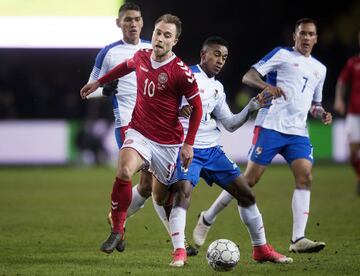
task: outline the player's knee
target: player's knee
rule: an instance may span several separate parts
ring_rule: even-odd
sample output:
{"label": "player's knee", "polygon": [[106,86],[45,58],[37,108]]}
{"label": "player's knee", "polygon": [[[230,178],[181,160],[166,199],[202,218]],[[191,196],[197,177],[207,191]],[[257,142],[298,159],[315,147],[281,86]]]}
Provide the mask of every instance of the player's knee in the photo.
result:
{"label": "player's knee", "polygon": [[296,184],[297,188],[310,188],[312,183],[313,177],[311,172],[307,172],[298,177],[297,182]]}
{"label": "player's knee", "polygon": [[251,190],[244,193],[245,192],[237,194],[236,198],[238,203],[241,207],[248,207],[252,205],[256,202],[254,193]]}
{"label": "player's knee", "polygon": [[166,202],[166,197],[159,195],[155,193],[152,194],[153,199],[156,203],[157,205],[161,206],[165,206]]}
{"label": "player's knee", "polygon": [[133,175],[132,172],[129,167],[125,166],[124,166],[120,168],[119,168],[118,172],[117,177],[126,181],[131,181]]}
{"label": "player's knee", "polygon": [[138,191],[141,196],[145,198],[149,198],[150,197],[152,192],[151,188],[151,184],[150,186],[148,185],[140,185],[142,184],[138,185]]}
{"label": "player's knee", "polygon": [[190,183],[187,181],[185,181],[185,182],[174,185],[173,189],[174,199],[174,206],[179,206],[183,208],[188,209],[189,205],[190,205],[190,201],[192,189],[191,183]]}
{"label": "player's knee", "polygon": [[140,180],[140,182],[138,186],[138,191],[142,197],[147,198],[151,196],[152,190],[152,182],[150,181],[145,180],[145,181]]}
{"label": "player's knee", "polygon": [[249,186],[251,187],[255,186],[258,182],[260,178],[261,177],[255,176],[246,176],[248,183]]}

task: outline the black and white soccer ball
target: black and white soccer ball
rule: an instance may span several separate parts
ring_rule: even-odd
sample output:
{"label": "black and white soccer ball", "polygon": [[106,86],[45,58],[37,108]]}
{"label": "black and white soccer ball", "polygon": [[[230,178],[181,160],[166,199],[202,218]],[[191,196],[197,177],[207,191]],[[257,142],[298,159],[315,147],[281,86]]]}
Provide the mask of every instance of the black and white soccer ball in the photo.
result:
{"label": "black and white soccer ball", "polygon": [[207,250],[206,257],[208,263],[214,270],[219,271],[229,271],[234,269],[238,263],[240,259],[240,254],[239,247],[233,242],[227,239],[219,239],[212,242],[209,246]]}

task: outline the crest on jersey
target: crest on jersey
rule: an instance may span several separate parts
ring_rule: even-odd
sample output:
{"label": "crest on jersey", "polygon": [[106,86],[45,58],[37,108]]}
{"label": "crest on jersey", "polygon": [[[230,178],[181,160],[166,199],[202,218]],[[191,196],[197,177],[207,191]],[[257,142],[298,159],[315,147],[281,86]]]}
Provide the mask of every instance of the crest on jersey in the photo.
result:
{"label": "crest on jersey", "polygon": [[163,84],[167,82],[168,80],[168,75],[164,72],[163,72],[159,74],[158,78],[158,82],[161,84]]}
{"label": "crest on jersey", "polygon": [[314,71],[313,73],[316,79],[320,79],[320,73],[318,71]]}
{"label": "crest on jersey", "polygon": [[255,153],[258,155],[260,155],[262,153],[263,149],[263,148],[259,146],[255,149]]}
{"label": "crest on jersey", "polygon": [[214,98],[217,99],[218,97],[219,92],[217,91],[219,90],[215,89]]}

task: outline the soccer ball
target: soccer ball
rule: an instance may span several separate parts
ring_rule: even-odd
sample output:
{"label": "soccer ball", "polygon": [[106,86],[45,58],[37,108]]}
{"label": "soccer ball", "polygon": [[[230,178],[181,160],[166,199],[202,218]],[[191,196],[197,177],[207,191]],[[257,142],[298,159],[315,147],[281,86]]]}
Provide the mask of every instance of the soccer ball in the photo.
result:
{"label": "soccer ball", "polygon": [[206,257],[208,263],[214,270],[219,271],[228,271],[233,270],[236,266],[240,259],[240,252],[238,246],[233,242],[227,239],[219,239],[212,242],[209,246],[207,250]]}

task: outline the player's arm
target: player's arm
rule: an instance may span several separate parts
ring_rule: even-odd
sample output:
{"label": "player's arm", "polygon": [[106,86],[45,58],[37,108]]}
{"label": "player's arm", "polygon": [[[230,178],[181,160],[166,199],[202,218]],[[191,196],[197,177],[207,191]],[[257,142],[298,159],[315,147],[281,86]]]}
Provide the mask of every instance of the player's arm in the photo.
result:
{"label": "player's arm", "polygon": [[285,94],[280,87],[276,87],[271,85],[267,83],[263,80],[261,75],[256,69],[252,68],[243,76],[242,81],[243,83],[249,86],[263,90],[265,90],[269,93],[275,98],[283,96],[286,101],[286,96]]}
{"label": "player's arm", "polygon": [[187,100],[192,109],[192,111],[189,120],[189,126],[187,134],[183,145],[181,149],[180,156],[181,161],[184,168],[187,169],[191,162],[193,157],[193,146],[195,139],[196,134],[199,127],[202,116],[202,104],[200,95],[197,93],[195,96],[189,99],[189,97]]}
{"label": "player's arm", "polygon": [[133,62],[133,59],[131,59],[123,62],[119,64],[100,78],[96,80],[85,85],[80,91],[80,96],[84,99],[90,94],[97,90],[100,86],[110,82],[130,73],[135,70],[134,66],[132,66]]}
{"label": "player's arm", "polygon": [[344,115],[346,111],[345,103],[344,98],[346,93],[348,80],[349,80],[351,64],[351,58],[344,67],[341,72],[339,76],[336,84],[335,93],[334,110],[341,115]]}
{"label": "player's arm", "polygon": [[[250,117],[252,113],[263,107],[266,107],[271,105],[272,96],[264,90],[256,96],[250,99],[249,103],[245,106],[241,112],[234,114],[231,112],[229,107],[225,100],[221,103],[219,103],[219,109],[217,106],[215,109],[215,115],[217,118],[221,118],[221,122],[225,129],[230,132],[233,132],[242,126]],[[216,113],[219,113],[223,115],[217,116]]]}
{"label": "player's arm", "polygon": [[320,120],[326,125],[328,125],[332,123],[332,115],[330,112],[326,112],[322,106],[320,102],[314,102],[313,100],[310,110],[311,115],[316,119]]}
{"label": "player's arm", "polygon": [[118,91],[117,90],[119,79],[116,79],[112,81],[108,83],[107,83],[102,86],[98,88],[92,93],[87,96],[86,95],[86,99],[89,99],[102,97],[106,96],[107,97],[115,95]]}

